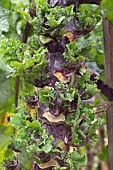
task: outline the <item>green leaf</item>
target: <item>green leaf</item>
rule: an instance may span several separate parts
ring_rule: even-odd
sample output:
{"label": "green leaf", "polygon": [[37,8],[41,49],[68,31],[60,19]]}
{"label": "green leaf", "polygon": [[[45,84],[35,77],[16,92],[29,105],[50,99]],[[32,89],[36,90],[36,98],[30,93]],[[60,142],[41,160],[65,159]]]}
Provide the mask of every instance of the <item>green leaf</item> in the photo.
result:
{"label": "green leaf", "polygon": [[76,170],[74,169],[79,170],[81,167],[86,166],[87,162],[87,160],[86,155],[82,154],[84,155],[80,155],[77,151],[75,151],[71,153],[68,153],[66,162],[68,163],[71,170]]}
{"label": "green leaf", "polygon": [[17,113],[19,114],[14,114],[10,119],[10,123],[9,124],[17,129],[18,129],[22,128],[25,124],[26,116],[23,114]]}
{"label": "green leaf", "polygon": [[46,88],[48,89],[39,89],[39,98],[42,103],[48,103],[50,101],[51,102],[54,98],[55,100],[55,96],[56,97],[53,89],[51,88],[52,89]]}
{"label": "green leaf", "polygon": [[4,9],[0,6],[0,36],[4,30],[4,32],[7,32],[9,28],[9,24],[7,19],[9,12],[8,10]]}
{"label": "green leaf", "polygon": [[86,138],[86,137],[85,133],[81,130],[79,128],[78,132],[85,140]]}
{"label": "green leaf", "polygon": [[18,0],[14,1],[16,0],[11,0],[11,3],[13,3],[19,6],[25,6],[29,4],[29,0]]}
{"label": "green leaf", "polygon": [[102,150],[102,153],[99,153],[99,157],[102,161],[106,161],[107,163],[108,159],[108,146],[104,146]]}
{"label": "green leaf", "polygon": [[8,0],[0,0],[0,6],[7,9],[10,9],[11,5],[10,1]]}
{"label": "green leaf", "polygon": [[53,41],[53,39],[51,37],[42,35],[39,35],[39,41],[43,44],[50,43],[48,42]]}
{"label": "green leaf", "polygon": [[18,154],[18,159],[19,163],[21,163],[25,169],[29,170],[30,169],[31,169],[32,164],[27,152],[26,153],[26,149],[24,147],[22,150],[22,153]]}
{"label": "green leaf", "polygon": [[5,145],[9,144],[11,140],[10,135],[12,135],[13,131],[12,127],[10,126],[8,126],[0,125],[0,133],[1,131],[0,136],[0,149],[1,151],[3,147],[4,149]]}
{"label": "green leaf", "polygon": [[7,78],[4,82],[0,83],[0,102],[3,103],[7,101],[11,96],[12,92],[11,94],[11,89],[10,84],[11,86],[11,81],[8,79]]}
{"label": "green leaf", "polygon": [[12,69],[6,65],[5,61],[1,58],[0,59],[0,90],[1,88],[0,93],[0,102],[3,103],[7,101],[11,96],[11,80],[7,77],[9,77],[12,71]]}
{"label": "green leaf", "polygon": [[101,7],[103,11],[107,18],[112,24],[113,26],[113,1],[111,0],[102,0],[101,5]]}
{"label": "green leaf", "polygon": [[49,140],[42,148],[42,149],[45,153],[49,153],[51,151],[52,147],[52,144]]}
{"label": "green leaf", "polygon": [[42,131],[44,129],[41,127],[41,123],[37,120],[32,121],[34,122],[26,121],[26,125],[28,128],[35,129]]}
{"label": "green leaf", "polygon": [[10,137],[13,133],[13,129],[9,126],[5,127],[7,126],[0,125],[0,164],[2,164],[5,157],[5,153],[7,152],[7,148],[8,146],[11,142],[11,138]]}

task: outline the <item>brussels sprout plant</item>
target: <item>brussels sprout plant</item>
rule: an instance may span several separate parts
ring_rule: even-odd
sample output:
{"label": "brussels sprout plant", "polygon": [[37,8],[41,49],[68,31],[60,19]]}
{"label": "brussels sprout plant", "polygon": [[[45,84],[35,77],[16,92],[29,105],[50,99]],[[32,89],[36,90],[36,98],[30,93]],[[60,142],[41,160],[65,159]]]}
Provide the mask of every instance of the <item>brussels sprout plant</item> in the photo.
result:
{"label": "brussels sprout plant", "polygon": [[[101,90],[110,99],[110,95],[105,92],[104,87],[108,88],[110,94],[113,90],[97,77],[103,71],[103,67],[98,68],[98,73],[94,72],[88,65],[89,62],[103,54],[102,49],[101,35],[98,37],[101,38],[92,40],[90,36],[92,32],[101,27],[101,23],[102,19],[100,9],[97,5],[83,5],[84,2],[80,1],[40,0],[36,0],[30,1],[26,0],[16,1],[12,0],[6,3],[2,1],[0,2],[1,18],[5,17],[6,29],[0,28],[1,35],[0,46],[0,52],[1,60],[5,61],[3,68],[0,64],[0,70],[4,71],[4,76],[8,78],[9,84],[7,85],[10,90],[6,91],[11,99],[8,101],[4,99],[11,106],[8,108],[12,109],[14,114],[10,117],[10,121],[8,125],[12,130],[6,147],[3,151],[4,155],[1,160],[2,168],[5,167],[6,169],[29,170],[59,170],[63,169],[72,170],[77,170],[87,165],[87,157],[86,153],[81,151],[84,147],[93,147],[98,138],[96,131],[98,127],[105,123],[105,119],[99,118],[97,114],[95,114],[96,110],[95,103],[89,102],[92,97]],[[94,4],[98,4],[101,2],[95,0]],[[4,67],[8,67],[8,68],[6,73]]]}

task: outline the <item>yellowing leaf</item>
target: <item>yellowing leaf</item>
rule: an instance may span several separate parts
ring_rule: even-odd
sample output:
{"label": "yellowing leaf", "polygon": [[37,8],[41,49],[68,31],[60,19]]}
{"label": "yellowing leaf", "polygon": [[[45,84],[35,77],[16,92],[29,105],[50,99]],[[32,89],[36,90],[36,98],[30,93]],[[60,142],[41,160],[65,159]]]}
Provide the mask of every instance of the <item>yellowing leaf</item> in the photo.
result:
{"label": "yellowing leaf", "polygon": [[48,162],[39,164],[38,166],[43,169],[54,166],[55,166],[59,163],[55,160],[53,159],[49,160]]}
{"label": "yellowing leaf", "polygon": [[68,37],[69,41],[72,42],[76,40],[74,37],[73,33],[71,32],[67,32],[63,35],[67,37]]}
{"label": "yellowing leaf", "polygon": [[50,122],[54,122],[55,123],[63,121],[65,121],[65,116],[62,114],[61,114],[58,116],[53,116],[50,112],[46,112],[43,114],[43,118],[44,117]]}
{"label": "yellowing leaf", "polygon": [[74,148],[70,146],[69,148],[69,152],[72,153],[74,150]]}
{"label": "yellowing leaf", "polygon": [[4,124],[4,125],[9,123],[9,120],[12,115],[12,114],[9,113],[9,114],[4,115],[2,119],[2,122],[0,123]]}
{"label": "yellowing leaf", "polygon": [[59,79],[61,83],[65,84],[69,82],[70,81],[70,77],[67,77],[67,78],[63,76],[64,75],[60,72],[55,72],[53,75]]}
{"label": "yellowing leaf", "polygon": [[57,146],[59,147],[63,150],[66,150],[66,146],[64,142],[63,141]]}
{"label": "yellowing leaf", "polygon": [[31,118],[32,116],[33,118],[33,116],[35,113],[35,109],[30,108],[28,105],[25,105],[26,109],[26,111],[30,111]]}
{"label": "yellowing leaf", "polygon": [[82,63],[81,66],[80,72],[83,76],[84,73],[86,73],[86,68],[84,63]]}
{"label": "yellowing leaf", "polygon": [[30,109],[27,104],[26,106],[25,104],[26,110],[27,111]]}
{"label": "yellowing leaf", "polygon": [[68,168],[66,167],[61,167],[60,170],[68,170]]}
{"label": "yellowing leaf", "polygon": [[65,143],[68,143],[68,140],[66,136],[65,139]]}
{"label": "yellowing leaf", "polygon": [[32,118],[35,113],[35,109],[30,109],[30,114]]}

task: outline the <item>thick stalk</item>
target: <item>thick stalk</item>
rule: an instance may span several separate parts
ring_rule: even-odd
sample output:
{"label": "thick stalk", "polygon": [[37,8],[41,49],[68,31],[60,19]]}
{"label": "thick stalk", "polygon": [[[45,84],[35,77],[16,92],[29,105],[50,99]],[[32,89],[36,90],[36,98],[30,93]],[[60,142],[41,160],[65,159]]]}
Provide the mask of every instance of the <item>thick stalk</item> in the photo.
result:
{"label": "thick stalk", "polygon": [[[106,131],[105,126],[101,126],[98,130],[99,134],[99,145],[98,143],[99,152],[102,152],[103,148],[105,144],[105,140],[104,142],[105,136],[105,129]],[[98,169],[101,170],[108,170],[108,164],[104,161],[100,160],[99,163]]]}
{"label": "thick stalk", "polygon": [[15,88],[15,107],[18,108],[18,98],[19,90],[20,78],[19,76],[16,77]]}
{"label": "thick stalk", "polygon": [[[112,88],[113,86],[113,27],[108,20],[107,21],[105,17],[103,20],[103,25],[104,39],[104,43],[105,59],[105,67],[106,81]],[[108,107],[107,114],[107,123],[108,139],[108,158],[109,170],[113,170],[113,105],[111,105]]]}

